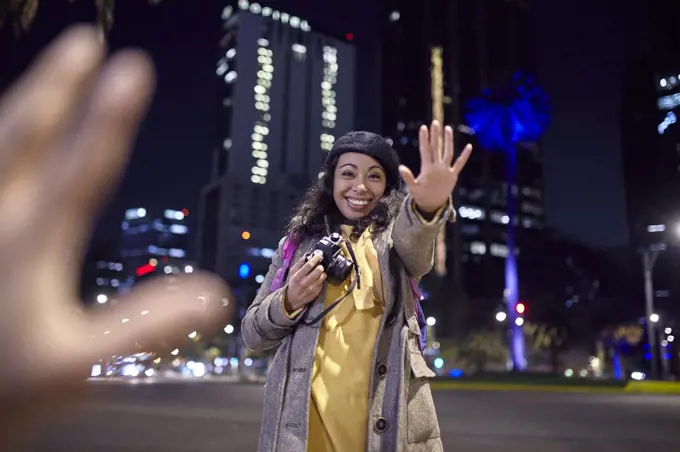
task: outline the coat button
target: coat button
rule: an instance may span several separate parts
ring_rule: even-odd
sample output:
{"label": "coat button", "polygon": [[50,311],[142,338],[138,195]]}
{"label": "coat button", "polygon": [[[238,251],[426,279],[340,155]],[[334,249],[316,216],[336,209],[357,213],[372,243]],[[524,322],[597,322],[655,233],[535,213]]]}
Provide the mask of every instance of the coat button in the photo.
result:
{"label": "coat button", "polygon": [[381,363],[376,368],[376,372],[378,376],[382,378],[386,375],[387,371],[387,367],[385,364]]}
{"label": "coat button", "polygon": [[388,423],[385,419],[381,417],[375,422],[374,426],[375,430],[379,433],[382,433],[386,431],[388,427]]}

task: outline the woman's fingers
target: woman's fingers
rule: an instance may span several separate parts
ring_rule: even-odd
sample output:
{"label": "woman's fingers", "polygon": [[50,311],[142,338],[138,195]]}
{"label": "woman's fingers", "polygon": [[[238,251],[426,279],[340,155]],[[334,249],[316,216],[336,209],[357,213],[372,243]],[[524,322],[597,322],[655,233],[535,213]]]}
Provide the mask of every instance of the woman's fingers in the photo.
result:
{"label": "woman's fingers", "polygon": [[59,157],[61,161],[49,166],[46,170],[46,178],[52,185],[50,193],[54,201],[50,203],[60,214],[55,216],[53,243],[59,244],[59,254],[63,256],[68,249],[79,250],[84,244],[92,221],[104,199],[118,180],[128,159],[138,127],[148,107],[154,87],[154,73],[152,63],[143,53],[128,51],[114,56],[104,69],[94,88],[81,123],[63,143]]}

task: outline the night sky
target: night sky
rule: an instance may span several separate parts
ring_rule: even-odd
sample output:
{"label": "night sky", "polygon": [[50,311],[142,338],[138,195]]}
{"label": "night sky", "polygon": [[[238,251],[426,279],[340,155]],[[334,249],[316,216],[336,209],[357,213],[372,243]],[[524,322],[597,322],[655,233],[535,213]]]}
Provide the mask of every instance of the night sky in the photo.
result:
{"label": "night sky", "polygon": [[[553,122],[543,144],[545,167],[547,220],[550,225],[574,237],[602,246],[626,245],[628,240],[620,152],[620,129],[621,67],[625,59],[645,51],[645,43],[636,8],[621,9],[621,3],[578,0],[537,1],[537,73],[552,99],[554,111]],[[134,2],[120,2],[110,42],[113,50],[125,46],[140,47],[150,52],[157,66],[159,83],[155,101],[142,128],[129,169],[117,193],[99,222],[97,237],[116,240],[124,208],[157,205],[189,209],[196,214],[200,188],[208,181],[213,147],[217,141],[215,63],[221,5],[220,0],[167,0],[153,8],[138,0]],[[314,28],[338,34],[354,32],[359,49],[358,64],[369,75],[357,87],[359,99],[378,99],[370,75],[378,74],[378,5],[357,0],[323,0],[323,12],[319,0],[268,2],[271,6],[307,18]],[[71,7],[65,0],[43,0],[34,26],[27,36],[16,41],[6,29],[0,35],[0,89],[4,89],[29,63],[33,56],[68,23],[88,20],[94,17],[93,1],[81,0]],[[357,128],[377,130],[379,122],[379,103],[366,101],[357,119]],[[600,5],[608,4],[619,6],[615,11]],[[196,227],[197,215],[191,215],[192,227]]]}

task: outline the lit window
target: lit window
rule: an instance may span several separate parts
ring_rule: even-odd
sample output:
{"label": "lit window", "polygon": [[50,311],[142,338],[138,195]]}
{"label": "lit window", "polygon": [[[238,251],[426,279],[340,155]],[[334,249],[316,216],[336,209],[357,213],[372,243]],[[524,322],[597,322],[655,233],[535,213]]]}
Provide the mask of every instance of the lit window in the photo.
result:
{"label": "lit window", "polygon": [[262,7],[258,3],[254,3],[250,5],[250,11],[254,14],[258,14],[262,11]]}
{"label": "lit window", "polygon": [[490,252],[493,256],[502,257],[507,257],[508,255],[508,250],[507,246],[503,244],[493,243],[490,248]]}
{"label": "lit window", "polygon": [[470,252],[473,254],[484,255],[486,252],[486,244],[483,242],[479,242],[475,241],[477,242],[471,242],[470,245]]}
{"label": "lit window", "polygon": [[295,57],[299,60],[303,60],[305,59],[307,50],[305,46],[300,44],[296,43],[292,45],[292,49]]}
{"label": "lit window", "polygon": [[323,71],[323,76],[321,84],[322,100],[322,118],[321,149],[325,151],[331,151],[335,138],[330,131],[336,127],[337,114],[336,97],[336,93],[334,87],[337,82],[338,70],[337,53],[337,49],[329,46],[324,46],[323,51],[324,66]]}
{"label": "lit window", "polygon": [[463,218],[480,220],[485,218],[485,213],[483,209],[477,207],[471,206],[461,206],[458,210],[458,214]]}
{"label": "lit window", "polygon": [[271,99],[269,95],[274,70],[273,61],[273,53],[269,47],[269,41],[263,38],[258,39],[257,59],[258,69],[257,74],[256,83],[253,89],[253,96],[255,109],[259,112],[259,117],[253,126],[253,132],[251,135],[252,156],[255,161],[251,169],[251,182],[258,184],[266,184],[269,166],[268,159],[268,147],[266,143],[266,138],[269,133],[269,123],[271,119],[269,112]]}
{"label": "lit window", "polygon": [[234,82],[237,78],[237,74],[236,71],[229,71],[225,76],[225,82],[229,84]]}

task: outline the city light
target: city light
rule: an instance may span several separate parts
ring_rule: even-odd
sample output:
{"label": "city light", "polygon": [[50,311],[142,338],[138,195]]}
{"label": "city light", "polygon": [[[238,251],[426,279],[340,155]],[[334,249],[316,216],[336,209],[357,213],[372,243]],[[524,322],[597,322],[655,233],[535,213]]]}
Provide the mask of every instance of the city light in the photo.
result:
{"label": "city light", "polygon": [[433,364],[436,369],[440,369],[442,368],[444,364],[444,360],[441,358],[439,357],[435,359]]}
{"label": "city light", "polygon": [[436,319],[433,317],[428,317],[426,321],[427,325],[430,326],[434,326],[436,323]]}
{"label": "city light", "polygon": [[322,102],[322,131],[320,137],[322,150],[329,151],[332,149],[335,139],[332,129],[336,127],[337,110],[336,101],[336,92],[333,88],[337,82],[338,70],[337,49],[329,46],[323,46],[323,58],[324,62],[323,77],[321,84]]}
{"label": "city light", "polygon": [[269,40],[262,38],[258,39],[257,61],[258,67],[256,83],[254,87],[254,98],[255,108],[259,113],[259,118],[254,122],[251,138],[252,156],[255,160],[254,165],[251,169],[251,182],[258,184],[266,184],[269,166],[268,155],[268,146],[266,142],[266,138],[269,133],[269,123],[271,119],[270,111],[270,97],[269,93],[272,85],[274,68],[273,61],[273,51],[269,47]]}
{"label": "city light", "polygon": [[198,332],[194,331],[192,332],[187,336],[192,339],[193,339],[197,337],[197,333]]}
{"label": "city light", "polygon": [[248,231],[243,231],[241,235],[242,239],[245,240],[249,240],[251,237],[251,233]]}
{"label": "city light", "polygon": [[234,332],[234,328],[233,325],[229,324],[224,328],[224,332],[227,334],[232,334]]}
{"label": "city light", "polygon": [[244,263],[240,265],[239,270],[239,276],[240,278],[245,279],[249,277],[251,273],[251,267],[246,263]]}
{"label": "city light", "polygon": [[653,323],[657,323],[659,321],[660,317],[657,313],[653,313],[649,316],[649,320]]}
{"label": "city light", "polygon": [[519,327],[523,326],[524,322],[524,319],[520,317],[519,317],[515,319],[515,324]]}
{"label": "city light", "polygon": [[517,302],[516,308],[516,312],[519,314],[523,314],[525,311],[525,307],[524,303],[520,303],[522,302],[518,303]]}
{"label": "city light", "polygon": [[108,297],[104,294],[99,294],[96,298],[97,302],[100,304],[104,304],[108,301]]}
{"label": "city light", "polygon": [[502,322],[506,320],[507,316],[506,312],[500,311],[499,312],[495,314],[497,315],[495,317],[498,322]]}

